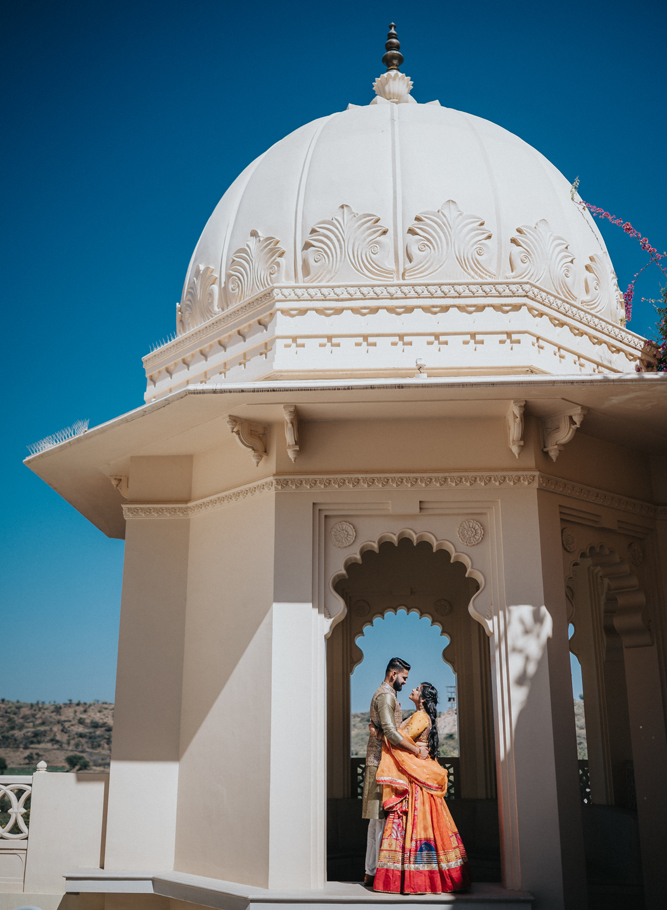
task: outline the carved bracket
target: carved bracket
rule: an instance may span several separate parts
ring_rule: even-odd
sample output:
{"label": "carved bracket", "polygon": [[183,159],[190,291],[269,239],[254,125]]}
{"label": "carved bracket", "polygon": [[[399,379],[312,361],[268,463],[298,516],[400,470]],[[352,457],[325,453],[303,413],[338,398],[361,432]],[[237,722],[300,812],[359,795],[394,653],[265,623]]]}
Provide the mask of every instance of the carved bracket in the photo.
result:
{"label": "carved bracket", "polygon": [[110,476],[109,479],[116,490],[127,500],[129,493],[128,486],[129,488],[129,477],[125,475],[117,475],[115,476]]}
{"label": "carved bracket", "polygon": [[284,406],[283,410],[285,421],[285,432],[288,455],[294,463],[300,451],[298,437],[298,418],[296,406]]}
{"label": "carved bracket", "polygon": [[267,455],[266,440],[267,427],[231,416],[227,418],[227,424],[241,446],[251,450],[254,464],[258,466],[263,458]]}
{"label": "carved bracket", "polygon": [[553,461],[556,461],[565,444],[572,440],[577,429],[581,426],[584,416],[588,412],[587,408],[578,406],[562,414],[542,418],[543,446],[543,451],[548,453]]}
{"label": "carved bracket", "polygon": [[524,424],[524,416],[525,400],[513,400],[507,414],[508,442],[510,449],[518,459],[522,448],[524,444],[523,438]]}

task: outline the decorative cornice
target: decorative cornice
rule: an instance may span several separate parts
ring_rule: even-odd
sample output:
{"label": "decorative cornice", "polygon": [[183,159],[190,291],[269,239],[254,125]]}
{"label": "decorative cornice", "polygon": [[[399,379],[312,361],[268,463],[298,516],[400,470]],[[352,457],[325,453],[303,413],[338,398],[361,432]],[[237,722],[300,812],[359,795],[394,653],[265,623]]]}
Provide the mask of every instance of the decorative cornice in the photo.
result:
{"label": "decorative cornice", "polygon": [[614,339],[630,348],[641,351],[645,340],[632,332],[574,303],[561,298],[529,282],[508,281],[490,281],[438,284],[402,284],[343,286],[314,286],[310,285],[276,286],[242,304],[229,309],[204,324],[186,333],[143,358],[144,367],[149,370],[171,358],[176,358],[181,351],[190,350],[199,343],[215,341],[223,329],[237,322],[242,323],[266,305],[288,302],[299,304],[301,308],[311,308],[309,304],[326,302],[332,314],[341,309],[349,309],[349,301],[377,302],[381,301],[424,300],[428,312],[447,312],[451,304],[438,305],[437,299],[527,298]]}
{"label": "decorative cornice", "polygon": [[495,472],[419,474],[287,475],[277,475],[202,499],[180,504],[122,504],[125,519],[185,519],[266,493],[323,491],[328,492],[344,491],[421,490],[432,489],[506,486],[539,487],[539,489],[622,511],[630,512],[650,518],[667,518],[666,508],[533,471],[525,472]]}
{"label": "decorative cornice", "polygon": [[275,492],[275,478],[265,480],[239,487],[213,496],[183,504],[123,504],[123,512],[125,519],[188,519],[199,514],[217,509],[227,505],[241,501],[259,494]]}
{"label": "decorative cornice", "polygon": [[654,519],[659,517],[659,507],[650,503],[633,499],[577,483],[540,473],[538,476],[540,489],[581,500],[601,506],[642,515]]}
{"label": "decorative cornice", "polygon": [[318,475],[278,475],[203,499],[181,504],[123,504],[124,518],[131,519],[187,518],[263,493],[352,490],[415,489],[440,489],[449,486],[465,486],[534,485],[538,477],[537,472],[507,473],[458,473],[430,475],[408,474]]}
{"label": "decorative cornice", "polygon": [[440,489],[445,487],[503,485],[533,485],[538,477],[538,472],[490,472],[486,473],[397,474],[370,474],[356,475],[302,476],[283,475],[275,477],[276,491],[343,490],[421,489]]}

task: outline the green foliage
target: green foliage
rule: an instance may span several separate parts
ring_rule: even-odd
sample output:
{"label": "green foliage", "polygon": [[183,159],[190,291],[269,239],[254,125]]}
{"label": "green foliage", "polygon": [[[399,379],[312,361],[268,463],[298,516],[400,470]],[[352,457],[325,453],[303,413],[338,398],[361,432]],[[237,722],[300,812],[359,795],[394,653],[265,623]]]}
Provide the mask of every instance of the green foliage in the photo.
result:
{"label": "green foliage", "polygon": [[5,774],[8,766],[7,761],[3,756],[0,756],[0,774]]}
{"label": "green foliage", "polygon": [[90,762],[86,757],[77,753],[66,756],[65,761],[70,771],[81,770],[86,770],[90,768]]}

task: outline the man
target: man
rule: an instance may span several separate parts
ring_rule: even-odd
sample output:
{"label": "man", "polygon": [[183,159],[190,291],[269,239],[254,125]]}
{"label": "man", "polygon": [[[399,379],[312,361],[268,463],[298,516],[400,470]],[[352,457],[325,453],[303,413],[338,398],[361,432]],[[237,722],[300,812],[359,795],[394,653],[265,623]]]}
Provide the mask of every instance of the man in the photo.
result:
{"label": "man", "polygon": [[402,720],[401,708],[396,695],[407,682],[410,665],[400,658],[392,658],[388,663],[384,681],[374,694],[371,702],[370,719],[362,809],[362,817],[369,820],[364,884],[372,886],[377,867],[378,857],[385,819],[385,814],[382,808],[382,787],[377,784],[376,778],[382,752],[382,735],[393,745],[426,758],[426,752],[423,746],[419,747],[400,733],[398,729]]}

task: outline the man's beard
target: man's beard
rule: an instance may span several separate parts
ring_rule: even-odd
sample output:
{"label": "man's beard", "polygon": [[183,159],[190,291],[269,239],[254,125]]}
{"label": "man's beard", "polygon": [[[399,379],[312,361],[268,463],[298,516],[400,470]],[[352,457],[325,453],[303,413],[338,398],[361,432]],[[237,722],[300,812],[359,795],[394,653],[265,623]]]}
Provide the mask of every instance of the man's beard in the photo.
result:
{"label": "man's beard", "polygon": [[397,678],[398,679],[395,679],[393,683],[393,687],[395,691],[399,692],[402,690],[404,683]]}

